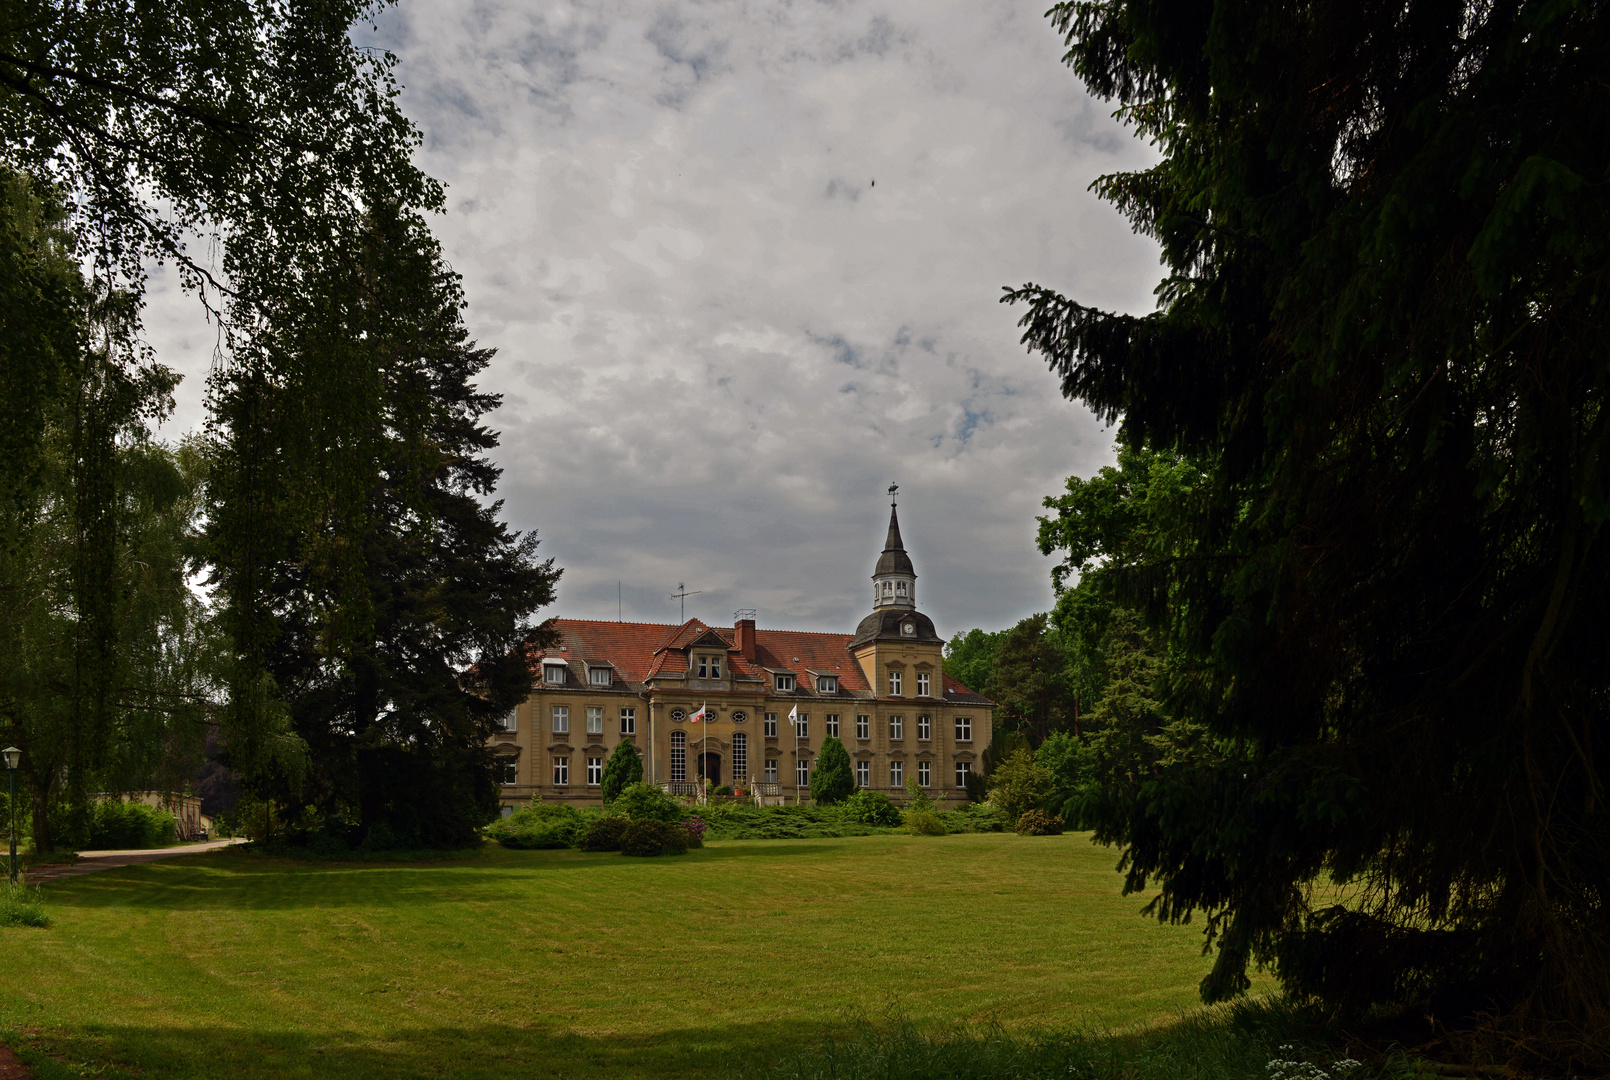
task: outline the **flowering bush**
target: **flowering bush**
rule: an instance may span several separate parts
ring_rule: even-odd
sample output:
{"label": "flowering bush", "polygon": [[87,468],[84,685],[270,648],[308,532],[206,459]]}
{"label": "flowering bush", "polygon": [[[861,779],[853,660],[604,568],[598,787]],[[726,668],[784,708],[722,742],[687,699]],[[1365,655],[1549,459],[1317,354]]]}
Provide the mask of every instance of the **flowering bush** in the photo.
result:
{"label": "flowering bush", "polygon": [[1326,1069],[1313,1062],[1296,1060],[1293,1056],[1296,1048],[1291,1044],[1283,1044],[1278,1049],[1282,1057],[1270,1060],[1266,1067],[1270,1080],[1346,1080],[1362,1063],[1350,1058],[1337,1059]]}
{"label": "flowering bush", "polygon": [[708,827],[707,823],[701,818],[697,816],[691,816],[682,822],[682,826],[688,832],[688,847],[693,848],[699,848],[703,846],[703,837]]}

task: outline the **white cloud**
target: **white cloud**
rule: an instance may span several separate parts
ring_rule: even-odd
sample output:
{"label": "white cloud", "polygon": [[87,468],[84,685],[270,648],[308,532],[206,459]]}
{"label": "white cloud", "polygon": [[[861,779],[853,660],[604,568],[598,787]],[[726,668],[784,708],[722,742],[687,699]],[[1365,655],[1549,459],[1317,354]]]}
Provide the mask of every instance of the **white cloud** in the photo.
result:
{"label": "white cloud", "polygon": [[[619,579],[627,618],[675,621],[674,584],[702,590],[687,612],[720,623],[739,607],[758,607],[763,626],[849,630],[868,606],[868,577],[886,527],[885,486],[900,482],[904,534],[921,578],[921,601],[943,631],[1005,625],[1051,602],[1046,560],[1034,549],[1034,514],[1069,473],[1088,474],[1109,459],[1111,438],[1017,342],[1016,312],[998,305],[999,288],[1033,279],[1100,306],[1146,311],[1157,275],[1155,251],[1085,190],[1095,176],[1151,160],[1059,62],[1062,46],[1035,2],[710,3],[505,3],[410,0],[383,20],[377,38],[400,55],[405,107],[427,134],[420,164],[449,185],[449,213],[437,222],[448,258],[465,277],[472,333],[499,354],[483,383],[506,397],[498,414],[507,516],[565,567],[559,614],[613,618]],[[172,294],[153,291],[153,341],[179,357],[186,341],[212,338],[168,314]],[[190,386],[178,423],[196,422],[200,386]],[[206,368],[195,351],[180,366]]]}

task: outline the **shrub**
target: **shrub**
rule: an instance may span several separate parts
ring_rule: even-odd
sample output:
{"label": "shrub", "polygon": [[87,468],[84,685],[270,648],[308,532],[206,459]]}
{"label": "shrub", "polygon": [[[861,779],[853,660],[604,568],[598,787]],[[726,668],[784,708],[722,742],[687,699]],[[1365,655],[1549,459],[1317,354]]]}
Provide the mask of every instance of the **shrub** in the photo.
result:
{"label": "shrub", "polygon": [[631,820],[621,834],[621,851],[623,855],[638,856],[658,856],[664,854],[684,854],[688,849],[688,832],[680,822],[671,823],[649,819]]}
{"label": "shrub", "polygon": [[627,787],[640,783],[643,776],[643,761],[633,742],[623,740],[611,753],[605,764],[601,781],[601,793],[603,802],[607,806],[613,803]]}
{"label": "shrub", "polygon": [[1056,780],[1048,768],[1036,762],[1031,751],[1025,748],[1016,751],[993,771],[989,779],[990,801],[1007,815],[1009,820],[1016,821],[1027,811],[1036,807],[1052,792]]}
{"label": "shrub", "polygon": [[50,919],[44,907],[38,888],[19,884],[14,886],[7,880],[0,880],[0,926],[15,926],[48,927]]}
{"label": "shrub", "polygon": [[813,802],[822,805],[831,805],[842,801],[855,790],[850,759],[846,749],[839,739],[830,735],[825,738],[818,755],[815,768],[810,778],[810,795]]}
{"label": "shrub", "polygon": [[530,806],[520,809],[508,818],[495,822],[483,831],[486,836],[511,849],[555,849],[575,846],[594,815],[574,807],[563,804],[547,804],[534,801]]}
{"label": "shrub", "polygon": [[1009,824],[999,810],[985,803],[964,803],[952,811],[945,812],[943,816],[951,832],[979,833],[984,832],[1004,832]]}
{"label": "shrub", "polygon": [[844,802],[844,815],[850,820],[870,825],[891,826],[901,824],[900,813],[890,799],[881,793],[862,789],[853,793]]}
{"label": "shrub", "polygon": [[949,831],[940,815],[932,809],[909,809],[903,814],[905,831],[915,835],[946,835]]}
{"label": "shrub", "polygon": [[87,846],[91,849],[127,849],[150,848],[172,843],[176,838],[176,820],[171,813],[138,803],[126,802],[114,798],[101,801],[94,806]]}
{"label": "shrub", "polygon": [[588,825],[579,838],[577,845],[581,850],[595,852],[621,851],[623,835],[629,824],[628,818],[611,815],[599,818]]}
{"label": "shrub", "polygon": [[1061,835],[1064,830],[1064,822],[1062,818],[1038,809],[1030,809],[1019,816],[1015,831],[1021,835]]}
{"label": "shrub", "polygon": [[702,848],[704,835],[708,827],[706,822],[698,816],[691,816],[681,823],[688,835],[688,847],[693,848]]}
{"label": "shrub", "polygon": [[649,820],[670,823],[680,822],[685,815],[683,807],[656,786],[640,782],[629,785],[623,790],[610,807],[613,811],[624,815],[632,820]]}

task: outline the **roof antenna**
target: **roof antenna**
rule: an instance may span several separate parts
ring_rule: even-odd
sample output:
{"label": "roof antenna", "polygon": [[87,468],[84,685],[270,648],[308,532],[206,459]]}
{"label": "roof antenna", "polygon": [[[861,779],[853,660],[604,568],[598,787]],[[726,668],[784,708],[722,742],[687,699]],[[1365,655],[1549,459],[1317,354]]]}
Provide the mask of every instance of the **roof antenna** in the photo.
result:
{"label": "roof antenna", "polygon": [[685,612],[685,599],[687,596],[700,594],[703,590],[688,591],[685,587],[685,583],[678,582],[677,592],[671,593],[671,598],[681,600],[681,608],[682,622],[686,623]]}
{"label": "roof antenna", "polygon": [[620,578],[617,583],[618,601],[618,622],[623,622],[622,589]]}

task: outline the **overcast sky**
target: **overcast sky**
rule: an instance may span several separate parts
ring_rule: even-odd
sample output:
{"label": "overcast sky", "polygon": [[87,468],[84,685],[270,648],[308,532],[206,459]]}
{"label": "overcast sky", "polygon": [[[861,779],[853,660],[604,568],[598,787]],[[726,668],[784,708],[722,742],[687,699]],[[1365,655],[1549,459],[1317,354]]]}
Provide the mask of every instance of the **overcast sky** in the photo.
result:
{"label": "overcast sky", "polygon": [[[564,568],[555,614],[615,619],[619,580],[626,620],[676,622],[680,611],[668,594],[685,581],[688,614],[721,625],[739,608],[758,608],[761,626],[848,632],[870,607],[870,575],[887,526],[887,485],[899,483],[903,534],[919,575],[919,602],[945,636],[977,625],[995,630],[1050,605],[1049,563],[1033,545],[1040,499],[1111,461],[1111,435],[1085,410],[1060,398],[1056,379],[1018,344],[1017,313],[997,303],[1001,287],[1033,280],[1102,307],[1148,312],[1159,273],[1155,249],[1085,190],[1094,177],[1154,160],[1060,62],[1061,42],[1042,16],[1046,0],[882,2],[530,3],[417,0],[357,33],[398,53],[405,109],[426,134],[420,165],[448,185],[448,213],[436,221],[448,259],[465,278],[472,334],[499,352],[482,385],[505,396],[497,414],[506,516]],[[199,422],[212,334],[160,273],[152,286],[149,336],[166,362],[190,373],[168,436]]]}

